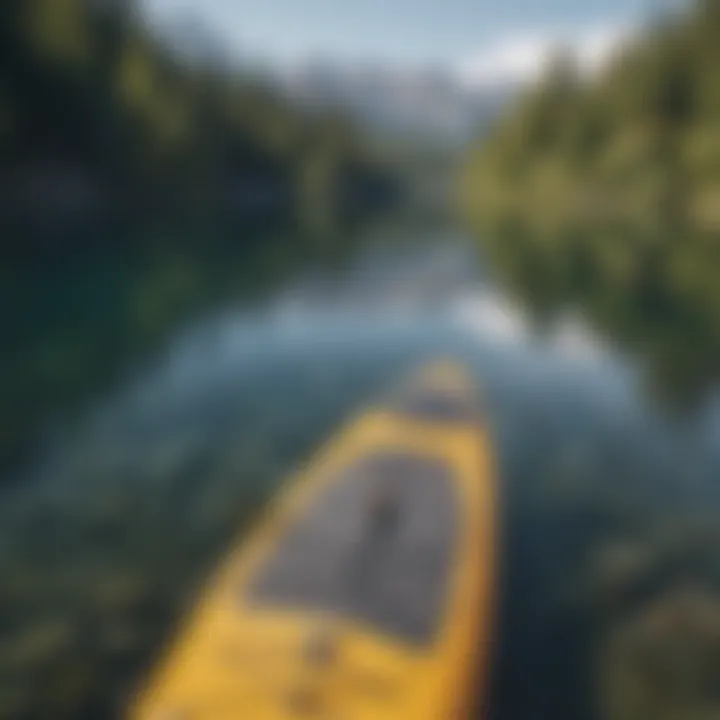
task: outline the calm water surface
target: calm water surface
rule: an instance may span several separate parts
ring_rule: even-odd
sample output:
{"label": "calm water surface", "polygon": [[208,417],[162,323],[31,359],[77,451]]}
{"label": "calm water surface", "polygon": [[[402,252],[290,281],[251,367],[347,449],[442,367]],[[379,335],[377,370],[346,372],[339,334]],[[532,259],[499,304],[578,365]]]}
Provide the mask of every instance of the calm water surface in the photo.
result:
{"label": "calm water surface", "polygon": [[[602,700],[597,668],[605,636],[646,601],[660,538],[691,537],[716,521],[720,504],[720,424],[713,408],[689,419],[671,418],[642,393],[641,368],[613,353],[574,317],[543,333],[532,332],[520,311],[488,277],[492,275],[458,232],[441,229],[407,238],[370,238],[350,262],[331,271],[299,267],[252,301],[237,298],[238,286],[192,259],[158,257],[155,270],[138,281],[108,258],[103,281],[80,293],[77,282],[59,286],[58,295],[35,288],[33,317],[47,320],[33,338],[43,356],[51,345],[61,357],[64,342],[42,344],[57,329],[51,314],[75,292],[73,344],[57,362],[101,364],[112,355],[112,371],[88,380],[81,402],[57,402],[22,462],[7,474],[0,511],[0,718],[95,718],[116,716],[226,544],[299,464],[345,419],[424,361],[451,356],[467,362],[484,389],[491,430],[496,441],[502,493],[503,573],[492,704],[495,718],[550,717],[571,720],[596,717]],[[151,340],[129,354],[122,349],[139,337],[126,313],[100,312],[111,278],[134,299]],[[644,547],[650,560],[627,577],[605,560],[610,547]],[[201,305],[174,301],[188,283],[222,289]],[[247,277],[253,270],[230,256],[220,263]],[[18,361],[14,383],[31,383]],[[689,581],[675,576],[652,587]],[[64,387],[84,380],[62,376]]]}

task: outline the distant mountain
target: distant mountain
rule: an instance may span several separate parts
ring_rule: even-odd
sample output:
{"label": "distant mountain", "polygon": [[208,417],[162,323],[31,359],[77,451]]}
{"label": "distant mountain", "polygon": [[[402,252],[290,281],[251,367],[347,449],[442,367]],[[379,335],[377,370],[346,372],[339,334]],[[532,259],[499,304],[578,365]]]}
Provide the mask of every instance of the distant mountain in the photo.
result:
{"label": "distant mountain", "polygon": [[404,69],[378,65],[343,66],[327,62],[314,62],[294,67],[280,77],[280,84],[292,101],[314,109],[337,107],[345,111],[371,131],[404,139],[454,145],[466,142],[498,115],[516,91],[515,87],[508,85],[475,88],[464,84],[452,74],[436,68]]}
{"label": "distant mountain", "polygon": [[218,71],[231,70],[235,76],[240,72],[276,85],[293,103],[315,110],[339,109],[347,113],[364,128],[395,142],[421,142],[434,145],[457,146],[473,138],[504,109],[509,98],[518,92],[519,84],[511,81],[480,85],[464,82],[458,74],[433,66],[404,67],[386,63],[343,63],[330,59],[312,60],[273,70],[244,53],[243,49],[224,42],[190,10],[155,18],[155,30],[161,41],[172,47],[176,55],[187,60],[193,65],[208,65]]}

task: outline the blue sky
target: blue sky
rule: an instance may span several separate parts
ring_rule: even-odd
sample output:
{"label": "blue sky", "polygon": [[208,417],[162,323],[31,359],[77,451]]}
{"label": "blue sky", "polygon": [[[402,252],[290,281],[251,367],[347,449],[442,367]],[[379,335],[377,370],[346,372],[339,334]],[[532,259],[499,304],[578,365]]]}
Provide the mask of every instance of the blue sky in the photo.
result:
{"label": "blue sky", "polygon": [[438,63],[451,67],[465,67],[498,53],[519,67],[530,62],[529,57],[513,59],[514,47],[526,54],[557,37],[582,49],[589,41],[601,46],[618,29],[637,25],[664,0],[479,0],[145,0],[153,13],[159,15],[182,13],[200,19],[228,45],[252,56],[275,63],[290,63],[310,57],[320,57],[343,61],[372,60],[410,64]]}

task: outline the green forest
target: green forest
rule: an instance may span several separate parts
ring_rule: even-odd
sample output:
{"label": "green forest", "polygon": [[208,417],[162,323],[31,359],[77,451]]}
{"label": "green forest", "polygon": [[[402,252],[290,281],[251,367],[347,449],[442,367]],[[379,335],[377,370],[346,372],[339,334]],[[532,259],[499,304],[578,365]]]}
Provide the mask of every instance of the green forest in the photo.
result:
{"label": "green forest", "polygon": [[649,384],[668,402],[693,405],[720,376],[720,247],[715,240],[720,226],[720,88],[716,75],[720,64],[720,4],[706,0],[679,14],[659,20],[636,36],[597,77],[584,77],[571,57],[558,52],[542,82],[528,90],[473,148],[463,171],[461,190],[462,209],[502,275],[543,324],[569,309],[579,309],[606,338],[645,362]]}
{"label": "green forest", "polygon": [[124,211],[232,207],[256,203],[285,208],[304,219],[388,194],[392,185],[387,171],[346,118],[336,113],[313,113],[291,106],[266,82],[240,67],[228,66],[220,57],[201,60],[182,54],[152,31],[134,0],[5,0],[0,7],[0,212],[30,215],[78,206],[103,212],[120,207]]}
{"label": "green forest", "polygon": [[516,214],[550,227],[565,227],[573,223],[616,220],[661,227],[670,222],[686,221],[708,231],[720,227],[720,86],[717,81],[717,69],[720,65],[720,3],[704,0],[685,16],[664,18],[628,44],[598,77],[585,78],[571,56],[558,51],[542,83],[528,91],[473,150],[464,181],[464,200],[475,217],[498,219]]}

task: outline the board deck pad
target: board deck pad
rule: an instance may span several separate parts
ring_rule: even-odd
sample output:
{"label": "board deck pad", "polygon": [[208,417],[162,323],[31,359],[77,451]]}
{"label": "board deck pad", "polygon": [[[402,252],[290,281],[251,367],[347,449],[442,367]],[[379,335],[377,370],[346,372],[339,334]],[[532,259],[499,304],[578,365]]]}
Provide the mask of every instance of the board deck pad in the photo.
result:
{"label": "board deck pad", "polygon": [[[288,529],[246,590],[246,600],[263,605],[276,605],[330,612],[367,624],[380,631],[412,644],[424,644],[432,640],[439,623],[455,546],[458,540],[459,513],[449,468],[437,458],[393,452],[377,452],[346,469],[315,498],[302,516]],[[383,524],[374,517],[373,503],[379,491],[392,500],[394,516]]]}

